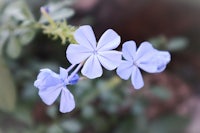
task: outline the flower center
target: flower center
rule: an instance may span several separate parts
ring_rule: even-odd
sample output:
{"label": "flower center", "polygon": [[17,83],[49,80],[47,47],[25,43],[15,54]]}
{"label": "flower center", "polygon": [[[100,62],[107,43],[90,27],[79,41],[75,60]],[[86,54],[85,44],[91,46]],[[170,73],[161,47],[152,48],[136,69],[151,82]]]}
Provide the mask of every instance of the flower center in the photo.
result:
{"label": "flower center", "polygon": [[98,53],[97,49],[96,51],[95,49],[93,52],[94,55],[97,55]]}

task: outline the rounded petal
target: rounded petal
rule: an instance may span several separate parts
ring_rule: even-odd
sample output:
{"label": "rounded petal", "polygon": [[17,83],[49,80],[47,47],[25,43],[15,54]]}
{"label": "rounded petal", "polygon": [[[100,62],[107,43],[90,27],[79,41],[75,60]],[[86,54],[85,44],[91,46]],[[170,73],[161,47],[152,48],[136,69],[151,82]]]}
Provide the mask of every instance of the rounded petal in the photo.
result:
{"label": "rounded petal", "polygon": [[128,80],[132,73],[133,65],[133,63],[129,61],[122,61],[118,68],[117,69],[116,73],[117,71],[117,73],[122,79],[127,80]]}
{"label": "rounded petal", "polygon": [[60,79],[59,75],[49,69],[41,69],[39,75],[38,73],[37,79],[34,83],[34,86],[38,88],[40,90],[44,90],[49,87],[53,86],[57,86],[56,85],[61,83],[62,81]]}
{"label": "rounded petal", "polygon": [[164,61],[166,64],[170,62],[171,60],[171,56],[169,52],[167,51],[158,51],[158,54],[157,55],[159,59]]}
{"label": "rounded petal", "polygon": [[93,31],[91,27],[92,26],[86,25],[85,26],[81,26],[76,30],[74,35],[75,39],[78,43],[91,50],[97,49],[96,48],[96,44],[97,44],[95,36]]}
{"label": "rounded petal", "polygon": [[171,57],[170,56],[169,52],[154,50],[154,52],[151,52],[151,53],[144,56],[139,60],[138,60],[137,64],[139,68],[140,67],[143,70],[150,73],[158,73],[163,71],[166,67],[166,66],[169,62]]}
{"label": "rounded petal", "polygon": [[128,41],[124,43],[122,47],[122,50],[123,56],[126,60],[133,61],[135,57],[134,58],[136,51],[136,43],[133,41]]}
{"label": "rounded petal", "polygon": [[65,113],[72,111],[75,107],[75,101],[73,96],[69,90],[65,87],[62,89],[60,103],[60,110],[59,108],[60,112]]}
{"label": "rounded petal", "polygon": [[140,71],[139,68],[138,69],[135,65],[132,70],[134,70],[132,72],[131,79],[132,85],[133,85],[135,89],[139,89],[143,87],[144,86],[144,82]]}
{"label": "rounded petal", "polygon": [[56,100],[60,93],[62,88],[62,85],[58,84],[60,85],[50,87],[45,89],[46,90],[43,90],[39,91],[39,95],[44,103],[48,105],[54,104],[52,103]]}
{"label": "rounded petal", "polygon": [[67,49],[66,51],[66,55],[68,60],[71,64],[77,64],[86,60],[91,54],[90,50],[82,46],[83,45],[70,44]]}
{"label": "rounded petal", "polygon": [[154,53],[155,50],[149,42],[145,42],[141,43],[141,44],[137,50],[135,57],[135,60],[140,60],[142,58],[148,58],[148,54]]}
{"label": "rounded petal", "polygon": [[100,62],[104,67],[105,68],[108,70],[112,70],[118,67],[120,64],[122,60],[121,61],[122,55],[121,57],[121,52],[117,51],[116,51],[112,50],[114,51],[109,51],[99,52],[97,58],[98,56],[98,58]]}
{"label": "rounded petal", "polygon": [[93,55],[89,57],[85,63],[81,71],[82,74],[90,79],[93,79],[101,76],[103,72],[102,69],[102,68],[98,59],[96,56]]}
{"label": "rounded petal", "polygon": [[104,32],[104,33],[101,37],[97,45],[97,49],[98,51],[102,51],[114,49],[118,47],[120,43],[121,39],[119,35],[114,31],[112,29],[108,29],[108,30]]}

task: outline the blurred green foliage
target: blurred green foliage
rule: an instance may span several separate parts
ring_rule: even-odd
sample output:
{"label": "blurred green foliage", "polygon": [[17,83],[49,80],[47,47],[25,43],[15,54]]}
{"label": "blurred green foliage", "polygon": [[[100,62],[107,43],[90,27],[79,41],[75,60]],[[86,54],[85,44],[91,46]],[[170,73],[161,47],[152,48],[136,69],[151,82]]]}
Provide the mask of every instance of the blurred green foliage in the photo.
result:
{"label": "blurred green foliage", "polygon": [[[75,86],[69,86],[70,90],[74,95],[76,102],[76,107],[73,112],[66,114],[60,114],[58,110],[59,103],[57,102],[51,106],[43,105],[37,93],[37,89],[33,87],[33,83],[36,78],[39,69],[47,67],[57,71],[58,67],[61,64],[69,65],[62,62],[65,55],[65,47],[60,45],[59,46],[51,45],[51,43],[57,43],[56,41],[52,42],[40,33],[40,25],[47,22],[41,17],[39,21],[36,20],[34,15],[25,1],[21,0],[5,1],[7,0],[0,0],[0,73],[0,133],[75,133],[156,133],[179,133],[183,131],[188,120],[172,112],[166,115],[162,115],[151,120],[146,113],[147,108],[151,105],[148,98],[143,95],[141,91],[135,92],[131,86],[129,81],[125,82],[120,79],[113,73],[104,73],[104,78],[93,80],[83,79]],[[64,1],[52,1],[48,4],[53,12],[49,14],[53,19],[57,20],[64,17],[67,18],[74,14],[73,9],[62,9],[66,6],[73,4],[73,0]],[[184,40],[180,39],[171,40],[168,42],[171,46],[166,49],[166,40],[161,37],[153,40],[158,47],[169,50],[179,50],[186,44]],[[157,86],[150,86],[150,90],[153,96],[160,100],[167,100],[171,98],[171,94],[165,87]],[[46,33],[54,36],[53,31],[47,31],[49,25],[47,25]],[[39,9],[38,4],[34,5],[30,7]],[[60,24],[66,24],[62,21]],[[62,53],[60,55],[56,53]]]}

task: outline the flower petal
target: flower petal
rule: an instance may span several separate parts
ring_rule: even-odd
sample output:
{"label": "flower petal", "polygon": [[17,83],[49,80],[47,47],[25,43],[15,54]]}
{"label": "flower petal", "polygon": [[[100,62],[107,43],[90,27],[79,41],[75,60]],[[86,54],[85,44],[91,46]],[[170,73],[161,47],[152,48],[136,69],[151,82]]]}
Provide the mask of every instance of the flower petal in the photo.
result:
{"label": "flower petal", "polygon": [[97,44],[95,36],[93,31],[91,27],[92,26],[86,25],[85,26],[81,26],[76,30],[74,35],[75,39],[78,43],[91,50],[97,49],[96,48],[96,44]]}
{"label": "flower petal", "polygon": [[53,86],[57,86],[56,85],[61,83],[61,81],[59,75],[49,69],[41,69],[39,75],[38,73],[37,79],[34,83],[34,86],[38,88],[40,90],[44,90],[49,87]]}
{"label": "flower petal", "polygon": [[60,68],[60,77],[64,80],[66,80],[68,77],[68,71],[65,69],[61,67]]}
{"label": "flower petal", "polygon": [[140,71],[138,67],[134,66],[132,70],[134,70],[132,72],[131,79],[132,85],[133,85],[135,89],[139,89],[143,87],[144,86],[144,82]]}
{"label": "flower petal", "polygon": [[131,61],[132,60],[133,61],[135,57],[134,58],[136,51],[136,43],[133,41],[128,41],[124,43],[122,47],[122,49],[123,57],[127,60]]}
{"label": "flower petal", "polygon": [[83,45],[70,44],[67,49],[66,52],[67,59],[68,59],[71,64],[77,64],[83,61],[88,58],[91,54],[90,50],[82,46]]}
{"label": "flower petal", "polygon": [[74,98],[70,91],[65,87],[62,89],[60,103],[60,110],[59,108],[60,112],[65,113],[72,111],[75,107],[75,103]]}
{"label": "flower petal", "polygon": [[[152,55],[150,54],[155,52],[155,50],[149,42],[144,42],[142,43],[141,44],[137,50],[135,57],[135,60],[140,60],[142,58],[149,58],[148,55],[148,54]],[[146,57],[143,57],[144,56]]]}
{"label": "flower petal", "polygon": [[81,71],[83,75],[91,79],[93,79],[101,76],[103,72],[102,69],[102,68],[98,59],[95,55],[93,55],[89,57],[85,63]]}
{"label": "flower petal", "polygon": [[59,84],[56,86],[49,87],[44,90],[39,91],[39,95],[44,103],[48,105],[54,104],[52,103],[56,100],[60,93],[62,88],[61,84]]}
{"label": "flower petal", "polygon": [[118,68],[117,67],[117,71],[116,71],[119,76],[123,79],[125,80],[129,79],[130,75],[132,74],[133,64],[132,62],[128,61],[122,61]]}
{"label": "flower petal", "polygon": [[157,73],[161,72],[165,69],[167,64],[168,64],[170,60],[170,56],[169,52],[154,50],[154,52],[150,52],[150,53],[145,55],[137,61],[138,68],[139,67],[145,71],[151,73]]}
{"label": "flower petal", "polygon": [[120,43],[121,38],[120,37],[116,32],[111,29],[108,29],[108,30],[104,32],[104,33],[101,37],[97,45],[97,49],[98,51],[102,51],[114,49],[118,47]]}
{"label": "flower petal", "polygon": [[97,57],[98,57],[99,60],[102,65],[108,70],[112,70],[119,66],[119,65],[121,62],[121,57],[122,59],[121,52],[112,50],[113,51],[109,51],[99,52]]}

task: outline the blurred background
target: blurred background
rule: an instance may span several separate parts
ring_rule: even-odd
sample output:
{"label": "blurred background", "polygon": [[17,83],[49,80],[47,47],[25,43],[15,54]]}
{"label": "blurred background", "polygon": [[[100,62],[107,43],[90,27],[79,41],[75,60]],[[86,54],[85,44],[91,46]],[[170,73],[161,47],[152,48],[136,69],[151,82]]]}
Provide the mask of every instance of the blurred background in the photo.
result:
{"label": "blurred background", "polygon": [[[0,0],[0,133],[200,133],[200,69],[200,0],[53,0],[46,1],[34,0]],[[53,18],[66,17],[68,22],[72,25],[77,26],[88,24],[92,26],[98,39],[107,28],[113,28],[121,37],[123,42],[130,40],[136,41],[138,45],[144,41],[149,41],[158,49],[171,51],[172,59],[165,71],[159,74],[150,74],[143,72],[145,82],[145,86],[140,90],[134,90],[130,81],[123,81],[116,76],[115,72],[111,72],[105,71],[103,77],[93,80],[84,79],[74,86],[69,86],[70,90],[74,95],[76,103],[76,108],[70,113],[62,114],[58,112],[59,101],[50,106],[44,104],[38,95],[38,90],[33,85],[38,73],[41,68],[49,68],[58,72],[59,66],[68,67],[69,63],[65,56],[65,51],[68,44],[62,45],[60,39],[53,40],[51,36],[44,34],[41,29],[37,27],[38,20],[41,20],[40,7],[50,3],[54,10],[52,14]],[[117,49],[121,50],[121,46]]]}

